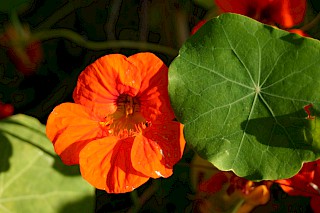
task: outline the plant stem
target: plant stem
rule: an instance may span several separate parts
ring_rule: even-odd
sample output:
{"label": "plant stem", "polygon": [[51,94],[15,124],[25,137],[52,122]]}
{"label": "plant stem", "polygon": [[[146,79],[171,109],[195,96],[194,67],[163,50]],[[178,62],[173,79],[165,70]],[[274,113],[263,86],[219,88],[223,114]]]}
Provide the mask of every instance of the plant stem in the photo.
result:
{"label": "plant stem", "polygon": [[139,37],[140,41],[147,41],[148,37],[148,13],[149,1],[147,0],[142,0],[141,2],[140,0],[141,9],[140,7],[139,20],[139,29],[140,27]]}
{"label": "plant stem", "polygon": [[176,27],[178,47],[181,47],[183,44],[187,39],[190,35],[190,31],[188,27],[187,14],[183,9],[176,9],[175,15],[176,20],[175,21]]}
{"label": "plant stem", "polygon": [[305,31],[307,31],[311,29],[319,23],[320,19],[320,13],[317,14],[317,15],[312,21],[305,25],[300,28],[300,30]]}
{"label": "plant stem", "polygon": [[92,1],[80,1],[70,0],[65,4],[63,5],[59,8],[51,15],[45,20],[39,24],[39,25],[35,28],[39,30],[51,28],[51,26],[58,22],[60,20],[64,18],[71,13],[76,9],[81,7],[85,7],[88,6],[94,2]]}
{"label": "plant stem", "polygon": [[157,191],[159,187],[157,181],[155,180],[154,179],[150,187],[146,189],[140,197],[139,198],[136,190],[135,190],[131,192],[131,198],[134,204],[134,206],[129,209],[128,212],[129,213],[136,213],[139,211],[146,201],[150,199],[153,194]]}
{"label": "plant stem", "polygon": [[13,10],[12,12],[11,10],[10,17],[10,21],[12,25],[18,34],[19,35],[22,37],[26,38],[27,36],[25,32],[18,16],[17,11]]}
{"label": "plant stem", "polygon": [[111,1],[110,11],[110,15],[109,15],[107,23],[105,25],[105,32],[108,40],[115,40],[116,38],[115,30],[116,26],[116,23],[119,17],[119,15],[122,3],[122,0],[115,0]]}
{"label": "plant stem", "polygon": [[33,33],[31,37],[31,41],[42,40],[47,40],[57,38],[64,38],[69,40],[83,47],[94,50],[100,50],[116,48],[124,48],[137,49],[150,50],[163,53],[172,56],[177,57],[178,51],[170,47],[141,41],[122,40],[102,41],[100,42],[87,40],[77,33],[71,30],[67,29],[53,29],[49,30],[40,31]]}
{"label": "plant stem", "polygon": [[71,2],[70,0],[69,2],[68,2],[58,9],[51,15],[45,20],[39,24],[36,28],[38,30],[43,29],[47,29],[49,28],[57,22],[65,17],[73,11],[74,11],[74,7]]}
{"label": "plant stem", "polygon": [[135,190],[131,192],[130,195],[131,199],[133,203],[133,207],[128,211],[134,213],[138,212],[141,207],[141,204],[140,203],[138,194],[136,190]]}

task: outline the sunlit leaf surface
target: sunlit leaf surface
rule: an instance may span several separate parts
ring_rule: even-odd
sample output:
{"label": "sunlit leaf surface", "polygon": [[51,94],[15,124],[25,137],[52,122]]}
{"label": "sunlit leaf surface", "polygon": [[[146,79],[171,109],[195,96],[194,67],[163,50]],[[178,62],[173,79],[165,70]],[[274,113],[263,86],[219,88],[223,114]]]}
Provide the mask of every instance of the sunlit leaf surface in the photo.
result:
{"label": "sunlit leaf surface", "polygon": [[54,152],[52,144],[47,138],[45,134],[45,126],[35,119],[24,115],[17,115],[0,121],[0,212],[5,213],[37,212],[56,213],[63,213],[78,212],[85,213],[94,211],[94,189],[80,176],[78,167],[72,167],[63,165],[61,161]]}
{"label": "sunlit leaf surface", "polygon": [[[174,60],[169,69],[169,89],[172,105],[178,120],[185,125],[184,133],[187,141],[203,158],[207,159],[221,170],[233,170],[237,175],[254,180],[287,178],[298,172],[303,162],[315,160],[320,154],[319,116],[320,90],[320,43],[316,40],[302,37],[260,23],[244,16],[232,14],[225,14],[208,22],[193,36],[187,41],[181,49],[178,57]],[[308,104],[313,104],[310,108],[310,119],[304,108]]]}

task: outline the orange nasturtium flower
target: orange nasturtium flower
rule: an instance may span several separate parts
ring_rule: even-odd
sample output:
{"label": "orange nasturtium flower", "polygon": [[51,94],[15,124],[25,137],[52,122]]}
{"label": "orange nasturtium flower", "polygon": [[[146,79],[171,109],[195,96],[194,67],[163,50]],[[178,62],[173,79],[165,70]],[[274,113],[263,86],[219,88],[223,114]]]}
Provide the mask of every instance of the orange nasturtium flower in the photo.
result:
{"label": "orange nasturtium flower", "polygon": [[168,69],[162,61],[153,54],[149,53],[140,53],[128,57],[118,54],[107,55],[100,58],[86,68],[80,75],[73,96],[75,103],[64,103],[54,108],[48,119],[46,131],[48,137],[53,143],[56,152],[66,165],[79,164],[81,173],[84,179],[97,188],[105,190],[110,193],[122,193],[129,192],[142,185],[150,178],[169,177],[173,172],[173,166],[181,159],[185,143],[183,135],[183,125],[173,120],[174,114],[169,101],[168,90]]}
{"label": "orange nasturtium flower", "polygon": [[229,12],[241,14],[250,17],[259,21],[266,24],[279,26],[282,28],[290,28],[301,23],[304,19],[306,8],[306,0],[214,0],[222,12]]}

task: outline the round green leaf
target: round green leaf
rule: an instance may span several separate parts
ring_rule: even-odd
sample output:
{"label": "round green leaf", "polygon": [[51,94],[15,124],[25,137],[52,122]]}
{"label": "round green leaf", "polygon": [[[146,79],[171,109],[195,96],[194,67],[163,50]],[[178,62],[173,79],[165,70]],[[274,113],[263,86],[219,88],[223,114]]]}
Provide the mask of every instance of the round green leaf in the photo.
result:
{"label": "round green leaf", "polygon": [[54,152],[52,144],[47,138],[45,134],[45,126],[35,119],[31,117],[23,115],[16,115],[0,121],[0,212],[6,213],[35,212],[57,213],[78,212],[85,213],[94,211],[94,188],[84,181],[79,174],[79,168],[76,166],[65,166]]}
{"label": "round green leaf", "polygon": [[[264,180],[288,178],[297,173],[301,167],[303,162],[316,160],[320,155],[319,113],[320,93],[320,42],[310,38],[304,38],[270,26],[264,25],[250,18],[234,14],[224,14],[207,23],[183,45],[177,57],[169,67],[169,91],[172,105],[178,120],[185,125],[184,133],[186,140],[196,151],[199,155],[213,163],[218,169],[226,171],[234,171],[237,175],[253,180]],[[314,104],[309,109],[312,117],[308,118],[304,107],[310,104]]]}

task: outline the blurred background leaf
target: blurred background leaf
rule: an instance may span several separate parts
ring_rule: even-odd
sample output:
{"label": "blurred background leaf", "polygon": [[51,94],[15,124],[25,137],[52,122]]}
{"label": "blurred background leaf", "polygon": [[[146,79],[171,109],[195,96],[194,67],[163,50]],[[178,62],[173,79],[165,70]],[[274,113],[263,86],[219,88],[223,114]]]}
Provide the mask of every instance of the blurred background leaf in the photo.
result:
{"label": "blurred background leaf", "polygon": [[45,134],[45,126],[41,124],[38,120],[22,114],[19,114],[0,121],[0,148],[1,152],[0,165],[0,212],[20,213],[21,212],[37,212],[56,213],[77,212],[86,213],[94,211],[94,188],[89,185],[79,174],[79,168],[76,166],[65,166],[54,152],[52,144],[47,138]]}

